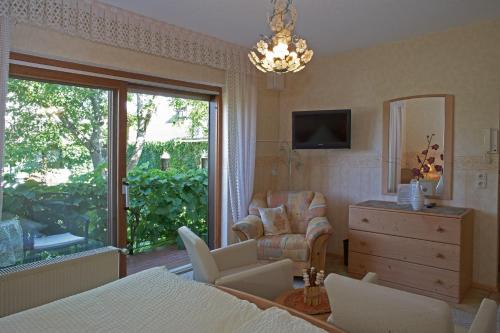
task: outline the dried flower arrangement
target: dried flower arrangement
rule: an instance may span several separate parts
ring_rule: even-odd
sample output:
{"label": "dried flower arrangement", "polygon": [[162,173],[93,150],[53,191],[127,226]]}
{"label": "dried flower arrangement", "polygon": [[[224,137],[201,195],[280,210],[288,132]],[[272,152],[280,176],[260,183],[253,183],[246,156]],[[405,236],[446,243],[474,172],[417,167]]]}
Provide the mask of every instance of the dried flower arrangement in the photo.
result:
{"label": "dried flower arrangement", "polygon": [[[420,153],[416,157],[417,161],[419,164],[419,168],[413,168],[412,171],[413,177],[417,180],[423,179],[425,175],[431,171],[432,165],[437,172],[442,172],[443,168],[441,164],[436,164],[436,158],[432,155],[431,151],[436,151],[441,147],[437,144],[432,144],[432,140],[435,135],[436,134],[426,135],[427,144],[427,148]],[[439,155],[442,162],[444,159],[443,153]]]}
{"label": "dried flower arrangement", "polygon": [[316,306],[319,305],[321,300],[320,295],[321,291],[320,287],[323,285],[325,274],[323,270],[317,272],[315,268],[311,267],[310,269],[303,269],[304,289],[304,304]]}

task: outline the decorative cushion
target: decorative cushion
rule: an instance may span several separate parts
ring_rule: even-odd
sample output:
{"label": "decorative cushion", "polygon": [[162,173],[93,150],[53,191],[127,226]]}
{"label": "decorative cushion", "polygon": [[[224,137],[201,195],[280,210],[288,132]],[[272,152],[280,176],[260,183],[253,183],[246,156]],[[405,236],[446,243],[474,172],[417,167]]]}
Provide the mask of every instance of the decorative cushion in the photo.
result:
{"label": "decorative cushion", "polygon": [[286,206],[288,217],[291,227],[293,233],[306,233],[307,227],[309,220],[309,208],[314,196],[314,192],[310,191],[286,192],[275,192],[269,191],[267,195],[267,201],[268,207],[276,207],[282,204]]}
{"label": "decorative cushion", "polygon": [[4,211],[1,215],[1,219],[6,221],[9,220],[15,220],[19,221],[23,232],[29,232],[31,235],[36,236],[42,235],[41,232],[43,229],[47,227],[47,225],[28,219],[27,218],[19,217],[15,214],[8,211]]}
{"label": "decorative cushion", "polygon": [[262,237],[257,240],[258,254],[258,259],[265,260],[274,260],[288,258],[294,261],[307,261],[309,258],[309,248],[305,239],[305,235],[301,234],[284,234],[286,235],[266,236]]}
{"label": "decorative cushion", "polygon": [[264,233],[266,236],[286,234],[291,232],[290,224],[287,216],[285,206],[281,205],[275,208],[259,208],[259,212],[261,217],[264,228]]}
{"label": "decorative cushion", "polygon": [[13,220],[0,221],[0,268],[11,266],[16,264],[22,258],[23,254],[23,236],[21,227],[19,221],[16,219],[11,219]]}

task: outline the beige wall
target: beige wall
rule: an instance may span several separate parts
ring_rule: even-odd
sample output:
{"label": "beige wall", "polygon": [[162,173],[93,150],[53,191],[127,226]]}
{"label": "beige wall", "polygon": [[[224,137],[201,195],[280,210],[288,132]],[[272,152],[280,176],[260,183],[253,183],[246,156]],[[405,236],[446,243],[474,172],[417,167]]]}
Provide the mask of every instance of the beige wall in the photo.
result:
{"label": "beige wall", "polygon": [[[351,108],[352,112],[352,150],[340,150],[300,151],[302,166],[294,167],[291,188],[296,189],[307,189],[324,192],[328,199],[328,216],[335,229],[335,233],[328,250],[341,255],[342,240],[348,237],[348,205],[367,199],[395,199],[381,195],[382,105],[385,100],[406,96],[434,93],[452,94],[456,96],[454,142],[454,169],[453,200],[442,204],[475,208],[474,282],[495,287],[497,279],[498,243],[497,201],[498,197],[498,156],[494,156],[492,164],[483,160],[482,129],[499,126],[500,92],[500,19],[394,43],[386,44],[329,57],[316,57],[304,71],[287,77],[286,88],[279,96],[279,112],[275,96],[268,96],[266,106],[259,108],[256,179],[255,184],[256,190],[287,189],[287,168],[279,153],[278,142],[291,140],[291,111],[303,110]],[[476,189],[474,182],[478,170],[487,172],[489,186],[485,189]]]}
{"label": "beige wall", "polygon": [[[392,98],[429,93],[448,93],[456,95],[455,128],[455,160],[453,201],[445,203],[476,209],[474,268],[474,280],[485,285],[496,285],[498,229],[497,225],[498,169],[498,157],[494,155],[493,164],[484,163],[480,148],[482,143],[481,128],[498,127],[499,118],[500,82],[500,20],[391,44],[387,44],[330,57],[316,57],[307,69],[298,74],[288,76],[286,90],[280,93],[265,88],[265,83],[261,77],[259,83],[257,138],[257,152],[255,190],[274,189],[286,189],[288,184],[286,156],[279,152],[279,141],[290,141],[291,112],[297,110],[352,108],[352,150],[301,151],[301,165],[293,164],[291,188],[321,191],[327,195],[329,204],[328,215],[336,231],[328,251],[340,254],[342,239],[347,238],[348,204],[367,199],[385,199],[381,194],[381,183],[382,101]],[[17,24],[12,33],[13,50],[19,51],[187,81],[220,85],[224,84],[224,71],[103,45],[57,33]],[[488,173],[488,189],[477,190],[474,185],[475,173],[483,170]]]}
{"label": "beige wall", "polygon": [[223,86],[225,81],[225,71],[204,66],[187,63],[170,59],[110,46],[78,38],[52,31],[42,29],[23,24],[15,24],[12,31],[12,50],[59,59],[134,72],[190,82]]}

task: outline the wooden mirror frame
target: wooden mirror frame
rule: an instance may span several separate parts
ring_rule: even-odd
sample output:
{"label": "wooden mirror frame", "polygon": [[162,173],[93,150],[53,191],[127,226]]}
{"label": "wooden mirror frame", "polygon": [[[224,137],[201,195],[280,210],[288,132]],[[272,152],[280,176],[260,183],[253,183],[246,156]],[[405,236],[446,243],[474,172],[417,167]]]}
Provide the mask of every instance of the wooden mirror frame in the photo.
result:
{"label": "wooden mirror frame", "polygon": [[426,95],[421,95],[411,96],[393,99],[383,102],[383,138],[382,161],[382,193],[386,195],[397,195],[397,192],[388,192],[388,185],[387,187],[388,175],[389,138],[390,104],[393,102],[413,99],[424,98],[441,97],[445,99],[444,154],[443,164],[445,172],[443,175],[444,179],[444,191],[442,195],[425,196],[427,198],[445,200],[452,200],[453,164],[453,132],[454,100],[454,95],[446,94],[430,94]]}

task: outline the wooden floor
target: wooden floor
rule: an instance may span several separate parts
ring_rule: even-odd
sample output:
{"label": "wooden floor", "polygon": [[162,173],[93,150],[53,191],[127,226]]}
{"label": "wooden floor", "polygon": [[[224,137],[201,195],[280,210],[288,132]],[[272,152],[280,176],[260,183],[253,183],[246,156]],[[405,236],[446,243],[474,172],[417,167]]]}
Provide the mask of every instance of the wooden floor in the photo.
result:
{"label": "wooden floor", "polygon": [[150,252],[137,254],[127,257],[127,274],[129,275],[150,268],[158,266],[165,266],[170,269],[185,265],[190,263],[186,250],[177,250],[176,245],[172,246],[168,246],[156,249]]}

